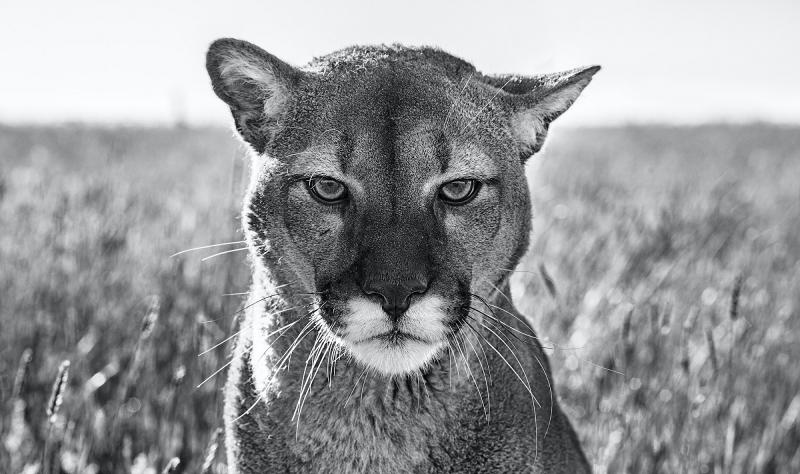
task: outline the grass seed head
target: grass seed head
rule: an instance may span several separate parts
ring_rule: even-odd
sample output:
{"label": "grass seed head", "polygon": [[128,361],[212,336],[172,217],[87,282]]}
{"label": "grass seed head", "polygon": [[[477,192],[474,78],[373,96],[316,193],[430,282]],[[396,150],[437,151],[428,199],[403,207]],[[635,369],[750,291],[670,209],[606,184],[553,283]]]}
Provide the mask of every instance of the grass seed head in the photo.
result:
{"label": "grass seed head", "polygon": [[17,399],[22,392],[23,387],[32,358],[33,352],[31,348],[26,348],[22,353],[19,362],[17,371],[15,376],[11,399]]}
{"label": "grass seed head", "polygon": [[46,413],[50,423],[54,423],[63,400],[64,392],[65,392],[69,374],[70,360],[63,360],[59,367],[58,374],[53,385],[50,398],[47,406]]}
{"label": "grass seed head", "polygon": [[169,474],[177,472],[178,468],[180,465],[180,459],[177,457],[173,457],[166,465],[162,471],[162,474]]}
{"label": "grass seed head", "polygon": [[207,448],[206,453],[203,464],[200,471],[204,474],[212,472],[213,463],[215,459],[219,443],[219,439],[222,433],[222,429],[218,427],[212,435],[211,439]]}

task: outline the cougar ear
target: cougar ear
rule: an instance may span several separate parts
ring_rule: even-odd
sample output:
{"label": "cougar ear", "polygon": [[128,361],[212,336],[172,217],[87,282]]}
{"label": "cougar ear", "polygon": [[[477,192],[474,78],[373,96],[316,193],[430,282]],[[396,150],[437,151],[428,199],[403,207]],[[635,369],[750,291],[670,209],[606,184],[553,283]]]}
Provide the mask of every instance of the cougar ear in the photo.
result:
{"label": "cougar ear", "polygon": [[264,151],[273,133],[278,120],[284,110],[293,91],[302,79],[303,73],[249,42],[228,38],[224,38],[212,42],[207,54],[206,66],[215,94],[230,107],[237,131],[259,154]]}
{"label": "cougar ear", "polygon": [[512,132],[517,142],[520,156],[524,160],[540,150],[543,145],[550,123],[568,109],[575,101],[591,80],[593,75],[600,70],[600,66],[590,66],[562,72],[529,77],[499,76],[490,77],[486,81],[507,93],[504,97],[511,106],[511,122]]}

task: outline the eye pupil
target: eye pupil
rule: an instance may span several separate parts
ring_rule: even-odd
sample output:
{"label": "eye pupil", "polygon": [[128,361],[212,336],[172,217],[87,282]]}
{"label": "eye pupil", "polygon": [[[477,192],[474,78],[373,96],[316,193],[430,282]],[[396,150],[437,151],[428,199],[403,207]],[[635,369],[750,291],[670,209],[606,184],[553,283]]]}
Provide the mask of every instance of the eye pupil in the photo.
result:
{"label": "eye pupil", "polygon": [[317,184],[318,191],[322,194],[328,196],[337,194],[339,188],[338,183],[328,180],[320,180]]}
{"label": "eye pupil", "polygon": [[468,194],[470,186],[468,182],[464,181],[455,181],[447,184],[448,194],[454,197],[464,196],[464,195]]}

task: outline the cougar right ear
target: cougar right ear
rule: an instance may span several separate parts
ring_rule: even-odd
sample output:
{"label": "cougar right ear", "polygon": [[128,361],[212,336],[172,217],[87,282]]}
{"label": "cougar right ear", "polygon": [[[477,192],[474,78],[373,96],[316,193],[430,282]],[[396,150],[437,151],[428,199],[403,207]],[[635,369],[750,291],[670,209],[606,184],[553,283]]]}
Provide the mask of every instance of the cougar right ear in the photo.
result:
{"label": "cougar right ear", "polygon": [[600,66],[592,66],[579,68],[563,72],[526,77],[514,76],[494,76],[484,77],[483,80],[506,93],[502,97],[512,108],[511,120],[512,132],[517,142],[520,156],[523,161],[541,149],[548,131],[549,125],[572,105],[596,73],[600,70]]}
{"label": "cougar right ear", "polygon": [[208,51],[206,65],[214,91],[231,109],[237,131],[258,153],[263,153],[271,138],[278,120],[284,111],[293,91],[302,79],[303,73],[249,42],[224,37],[212,43]]}

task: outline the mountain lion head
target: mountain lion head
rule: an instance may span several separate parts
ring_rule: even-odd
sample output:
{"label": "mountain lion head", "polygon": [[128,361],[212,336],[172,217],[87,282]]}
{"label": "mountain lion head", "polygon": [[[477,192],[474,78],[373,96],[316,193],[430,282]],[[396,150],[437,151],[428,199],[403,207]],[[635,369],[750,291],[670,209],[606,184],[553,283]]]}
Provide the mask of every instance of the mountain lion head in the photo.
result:
{"label": "mountain lion head", "polygon": [[436,49],[391,46],[348,48],[316,60],[302,68],[294,68],[251,43],[224,38],[212,44],[206,63],[216,94],[230,107],[238,133],[254,150],[252,182],[244,213],[245,228],[257,263],[289,295],[315,295],[317,325],[361,364],[389,376],[423,370],[476,313],[471,311],[516,264],[529,243],[530,201],[524,169],[525,160],[541,148],[550,123],[572,104],[600,67],[591,67],[532,77],[483,75],[467,62]]}

